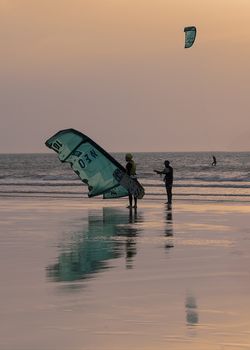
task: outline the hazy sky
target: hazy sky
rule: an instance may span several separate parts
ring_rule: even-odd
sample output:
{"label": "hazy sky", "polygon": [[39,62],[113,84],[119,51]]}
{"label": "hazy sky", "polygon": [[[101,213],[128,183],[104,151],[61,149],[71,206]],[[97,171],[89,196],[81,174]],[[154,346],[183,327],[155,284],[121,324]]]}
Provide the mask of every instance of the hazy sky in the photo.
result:
{"label": "hazy sky", "polygon": [[[181,151],[250,150],[250,0],[244,0],[0,0],[0,48],[1,52],[0,79],[0,103],[1,107],[0,152],[48,152],[43,142],[57,131],[68,128],[74,128],[88,135],[108,151]],[[191,49],[184,49],[184,38],[183,27],[194,24],[198,31],[196,43]]]}

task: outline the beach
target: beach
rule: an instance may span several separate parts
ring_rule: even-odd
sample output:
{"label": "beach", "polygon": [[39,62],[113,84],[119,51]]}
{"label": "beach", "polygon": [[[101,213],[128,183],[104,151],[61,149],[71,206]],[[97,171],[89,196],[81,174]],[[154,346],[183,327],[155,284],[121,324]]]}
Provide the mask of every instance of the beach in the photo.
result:
{"label": "beach", "polygon": [[1,276],[0,299],[1,318],[0,331],[0,350],[127,350],[132,348],[138,350],[187,349],[222,350],[250,349],[250,298],[250,228],[249,221],[250,207],[248,203],[213,202],[203,201],[175,201],[171,210],[160,200],[140,200],[137,212],[126,209],[126,199],[110,201],[99,199],[75,198],[50,198],[0,197],[0,261]]}
{"label": "beach", "polygon": [[0,157],[0,350],[250,350],[250,100],[249,96],[250,76],[250,0],[192,1],[44,0],[4,1],[0,2],[1,31],[0,102],[1,110]]}

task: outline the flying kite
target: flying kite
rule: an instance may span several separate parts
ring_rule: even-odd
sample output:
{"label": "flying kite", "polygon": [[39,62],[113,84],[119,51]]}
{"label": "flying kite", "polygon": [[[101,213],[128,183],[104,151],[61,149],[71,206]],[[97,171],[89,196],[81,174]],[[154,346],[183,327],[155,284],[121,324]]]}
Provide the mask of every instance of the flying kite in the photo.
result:
{"label": "flying kite", "polygon": [[196,37],[196,33],[197,31],[195,26],[188,26],[190,27],[186,27],[184,28],[185,36],[185,48],[188,48],[192,47],[192,46],[194,42]]}
{"label": "flying kite", "polygon": [[141,199],[144,195],[144,190],[140,183],[135,179],[127,175],[125,168],[108,153],[87,136],[74,129],[67,129],[58,132],[47,140],[45,143],[47,147],[58,153],[59,160],[70,164],[71,168],[88,187],[88,197],[92,197],[102,195],[106,198],[116,198],[126,196],[130,193],[135,197]]}

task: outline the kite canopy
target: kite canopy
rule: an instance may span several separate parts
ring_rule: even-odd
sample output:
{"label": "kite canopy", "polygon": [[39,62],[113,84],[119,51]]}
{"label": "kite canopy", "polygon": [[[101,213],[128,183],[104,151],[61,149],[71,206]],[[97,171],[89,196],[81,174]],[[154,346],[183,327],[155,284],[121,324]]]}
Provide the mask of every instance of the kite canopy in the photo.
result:
{"label": "kite canopy", "polygon": [[111,190],[117,187],[121,189],[116,194],[112,194],[109,198],[115,198],[128,195],[128,192],[138,198],[142,198],[144,194],[144,190],[137,180],[128,176],[124,167],[118,162],[108,153],[87,136],[73,129],[68,129],[60,131],[46,141],[45,145],[58,153],[58,156],[61,162],[66,162],[70,163],[72,169],[88,187],[89,192],[87,196],[92,197],[106,193],[110,193]]}
{"label": "kite canopy", "polygon": [[184,28],[185,36],[185,48],[190,48],[193,44],[195,40],[196,36],[196,31],[197,33],[196,27],[192,26],[188,26],[190,27],[186,27]]}

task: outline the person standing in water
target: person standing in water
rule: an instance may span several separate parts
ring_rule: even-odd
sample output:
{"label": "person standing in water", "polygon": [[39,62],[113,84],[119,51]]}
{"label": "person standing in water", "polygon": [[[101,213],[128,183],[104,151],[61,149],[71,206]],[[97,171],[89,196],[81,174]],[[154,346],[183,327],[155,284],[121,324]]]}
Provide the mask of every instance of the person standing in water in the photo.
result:
{"label": "person standing in water", "polygon": [[164,179],[167,195],[167,204],[170,205],[172,204],[172,195],[173,177],[173,169],[170,165],[170,163],[167,159],[164,163],[165,167],[162,171],[154,170],[157,174],[162,174],[164,175]]}
{"label": "person standing in water", "polygon": [[[126,173],[132,178],[136,178],[136,165],[134,161],[133,160],[133,156],[131,153],[127,153],[125,156],[126,164]],[[137,208],[137,198],[133,196],[133,195],[129,193],[129,204],[127,208],[131,209],[132,208]],[[134,207],[133,204],[133,197],[134,199]]]}
{"label": "person standing in water", "polygon": [[217,162],[216,158],[213,154],[212,158],[213,158],[212,166],[216,166]]}

